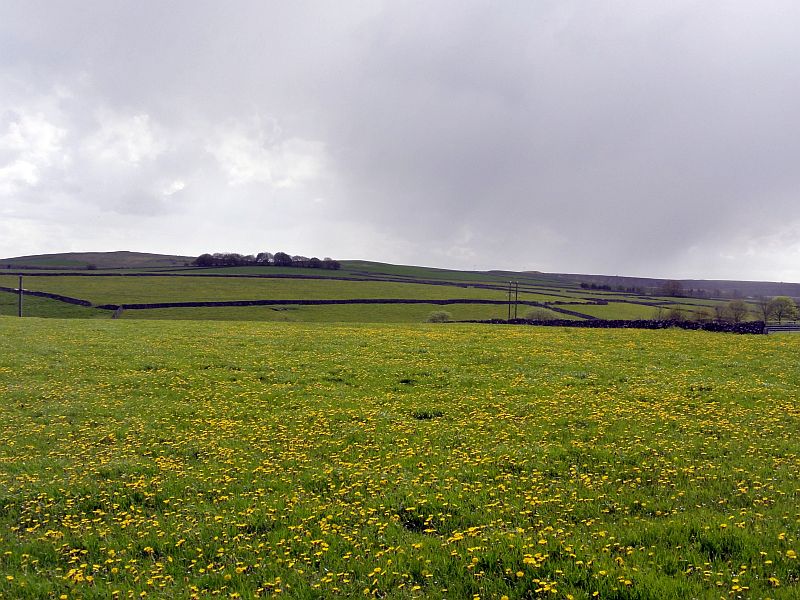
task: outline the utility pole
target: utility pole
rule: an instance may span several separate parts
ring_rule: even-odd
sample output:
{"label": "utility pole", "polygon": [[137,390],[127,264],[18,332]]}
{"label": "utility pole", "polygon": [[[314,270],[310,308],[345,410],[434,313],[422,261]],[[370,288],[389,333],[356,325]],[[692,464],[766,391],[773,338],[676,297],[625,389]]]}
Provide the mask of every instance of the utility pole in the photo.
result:
{"label": "utility pole", "polygon": [[23,278],[22,274],[19,275],[18,296],[18,317],[23,317]]}
{"label": "utility pole", "polygon": [[508,283],[508,315],[507,320],[510,321],[511,317],[511,310],[512,288],[512,283],[510,280]]}
{"label": "utility pole", "polygon": [[518,296],[519,290],[518,281],[515,281],[515,295],[514,314],[514,318],[517,319],[518,303]]}

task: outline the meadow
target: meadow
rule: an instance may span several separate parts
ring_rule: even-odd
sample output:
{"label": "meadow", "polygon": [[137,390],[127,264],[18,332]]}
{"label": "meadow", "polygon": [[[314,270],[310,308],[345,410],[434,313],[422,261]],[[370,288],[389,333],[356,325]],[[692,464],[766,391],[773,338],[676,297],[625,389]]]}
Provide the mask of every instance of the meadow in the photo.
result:
{"label": "meadow", "polygon": [[[471,304],[451,304],[445,307],[455,320],[473,320],[507,318],[508,280],[512,278],[519,283],[519,301],[545,304],[553,310],[537,313],[548,318],[650,319],[674,306],[687,318],[693,319],[698,312],[726,304],[726,300],[698,300],[691,298],[667,298],[581,288],[575,282],[557,281],[536,273],[469,272],[345,260],[342,270],[269,267],[223,267],[208,269],[177,268],[174,272],[127,269],[103,272],[51,273],[45,277],[42,270],[27,272],[24,281],[24,289],[63,295],[91,302],[93,306],[193,302],[271,301],[317,301],[409,299],[419,301],[460,299]],[[421,322],[442,306],[422,304],[416,306],[382,303],[370,305],[281,306],[229,307],[177,307],[127,310],[123,318],[160,319],[190,319],[325,322]],[[40,299],[28,304],[26,316],[111,318],[112,311],[83,309]],[[0,290],[0,314],[15,314],[13,292]],[[0,285],[10,290],[16,287],[19,278],[12,274],[0,274]],[[532,309],[529,305],[519,305],[517,313],[522,318]],[[757,319],[756,307],[752,304],[749,319]],[[559,308],[576,314],[558,312]]]}
{"label": "meadow", "polygon": [[[87,300],[95,304],[107,304],[274,299],[278,300],[297,299],[405,298],[420,299],[441,299],[463,298],[501,300],[505,298],[504,291],[459,285],[431,285],[385,281],[347,281],[327,279],[276,279],[241,277],[166,276],[144,276],[138,277],[116,276],[28,276],[24,282],[25,289],[50,292]],[[564,300],[563,297],[540,293],[520,292],[520,299],[539,302]],[[14,276],[0,275],[0,286],[16,287],[18,279]]]}
{"label": "meadow", "polygon": [[253,597],[332,598],[797,598],[800,593],[800,495],[798,338],[793,336],[741,336],[684,331],[593,330],[467,325],[332,325],[242,322],[21,319],[0,316],[0,572],[0,596],[6,598]]}
{"label": "meadow", "polygon": [[[106,319],[110,317],[109,311],[75,305],[58,301],[52,299],[26,295],[23,300],[23,314],[29,316],[52,318],[77,318]],[[18,312],[18,294],[0,291],[0,316],[16,316]]]}
{"label": "meadow", "polygon": [[[129,310],[122,313],[121,318],[125,319],[238,320],[330,323],[424,323],[433,312],[445,310],[453,320],[476,320],[507,319],[509,308],[505,305],[479,304],[446,304],[442,305],[421,303],[404,305],[386,304],[296,305],[229,307],[174,308]],[[545,316],[552,319],[576,319],[567,315],[543,309],[537,309]],[[520,306],[520,316],[531,307]]]}

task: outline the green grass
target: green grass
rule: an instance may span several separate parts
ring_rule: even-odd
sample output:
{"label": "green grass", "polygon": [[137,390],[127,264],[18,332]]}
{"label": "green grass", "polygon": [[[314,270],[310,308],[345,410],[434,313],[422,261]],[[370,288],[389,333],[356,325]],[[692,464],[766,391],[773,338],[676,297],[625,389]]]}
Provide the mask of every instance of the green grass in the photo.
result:
{"label": "green grass", "polygon": [[[519,300],[544,303],[577,302],[561,307],[603,319],[650,319],[655,317],[657,309],[639,304],[643,299],[682,309],[690,319],[703,305],[713,309],[724,301],[651,297],[600,290],[585,290],[571,284],[534,273],[479,272],[459,271],[358,261],[344,261],[342,271],[272,267],[230,267],[182,272],[182,276],[98,276],[104,271],[97,271],[88,276],[25,276],[26,289],[51,292],[88,300],[95,304],[167,303],[196,301],[205,302],[247,300],[303,300],[380,299],[400,298],[421,300],[474,299],[502,301],[507,298],[506,287],[508,279],[519,280]],[[159,309],[140,313],[137,318],[162,319],[266,320],[316,322],[418,322],[436,307],[385,306],[364,307],[223,308]],[[475,306],[454,308],[457,320],[470,319],[504,318],[508,314],[503,307]],[[75,309],[61,310],[51,307],[36,314],[40,316],[81,316]],[[17,277],[0,273],[0,286],[13,287],[17,286]],[[153,261],[152,255],[120,254],[127,260]],[[594,298],[607,298],[631,302],[612,302],[607,305],[588,304]],[[298,276],[277,279],[246,277],[260,274]],[[414,279],[439,282],[443,285],[414,283]],[[230,277],[204,277],[199,274],[224,274]],[[522,317],[530,309],[523,306],[518,314]],[[486,289],[475,286],[490,284],[496,289]],[[358,281],[336,279],[342,277],[356,277]],[[307,275],[319,276],[315,279],[302,279]],[[408,281],[385,281],[389,277]],[[121,269],[117,273],[132,273]],[[564,317],[553,313],[553,318]]]}
{"label": "green grass", "polygon": [[570,309],[602,319],[621,319],[625,320],[646,319],[650,319],[654,318],[656,308],[639,304],[633,304],[617,302],[611,302],[605,305],[590,305],[568,306],[563,307]]}
{"label": "green grass", "polygon": [[[292,322],[305,322],[396,323],[419,323],[425,321],[431,312],[445,310],[452,315],[453,320],[473,320],[506,319],[508,314],[507,306],[499,305],[459,304],[438,305],[430,304],[398,305],[394,304],[367,304],[363,305],[330,305],[312,306],[290,305],[238,307],[188,308],[178,308],[129,310],[122,312],[122,319],[236,320]],[[573,317],[544,309],[545,313],[552,319],[572,319]],[[523,318],[528,307],[520,307],[519,316]]]}
{"label": "green grass", "polygon": [[141,596],[175,598],[285,595],[289,597],[482,598],[633,598],[798,598],[800,535],[799,374],[796,367],[800,336],[739,336],[680,331],[643,331],[449,325],[320,326],[315,324],[47,320],[0,318],[0,562],[0,596],[8,598],[99,598]]}
{"label": "green grass", "polygon": [[[695,298],[684,298],[662,297],[651,297],[648,299],[657,302],[667,302],[692,305],[696,308],[703,307],[710,308],[712,309],[718,306],[724,306],[728,304],[729,300],[719,300]],[[749,306],[755,308],[755,304],[748,303]]]}
{"label": "green grass", "polygon": [[[49,292],[88,300],[96,304],[106,304],[273,299],[320,299],[387,298],[436,299],[469,298],[502,300],[506,297],[504,291],[461,286],[412,284],[374,281],[346,281],[324,280],[193,277],[121,277],[57,276],[38,277],[30,276],[23,281],[26,289]],[[520,293],[520,299],[542,302],[559,298],[545,294]],[[0,286],[12,287],[17,285],[17,277],[0,275]]]}
{"label": "green grass", "polygon": [[[111,318],[112,312],[65,303],[60,301],[32,296],[23,296],[23,316],[28,317],[82,318]],[[13,316],[18,315],[18,294],[0,291],[0,315]]]}
{"label": "green grass", "polygon": [[[576,306],[563,306],[570,309],[602,319],[619,319],[623,320],[650,319],[658,318],[659,312],[659,307],[623,302],[610,302],[606,305],[589,305],[583,304]],[[701,304],[691,299],[678,299],[661,298],[653,300],[661,302],[661,318],[667,318],[669,311],[674,308],[678,309],[688,318],[694,318],[697,312],[706,307],[706,311],[712,316],[715,304],[711,301],[706,301]],[[751,311],[746,320],[758,320],[759,316],[756,312]],[[725,304],[721,302],[717,304]]]}

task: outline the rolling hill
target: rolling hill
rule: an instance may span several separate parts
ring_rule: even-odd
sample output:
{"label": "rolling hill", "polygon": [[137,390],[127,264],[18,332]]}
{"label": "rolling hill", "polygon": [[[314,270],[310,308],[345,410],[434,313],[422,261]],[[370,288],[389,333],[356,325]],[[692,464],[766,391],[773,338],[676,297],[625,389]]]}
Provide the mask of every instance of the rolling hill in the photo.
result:
{"label": "rolling hill", "polygon": [[[340,270],[267,266],[191,267],[192,257],[129,252],[53,254],[0,259],[0,314],[16,314],[18,273],[23,273],[26,316],[107,318],[226,320],[334,322],[421,322],[433,312],[446,310],[454,320],[504,319],[517,316],[539,319],[617,320],[662,319],[669,313],[691,320],[711,319],[733,296],[800,295],[800,285],[751,282],[681,281],[684,290],[694,290],[694,296],[665,294],[660,288],[666,280],[532,272],[488,271],[463,271],[356,260],[342,260]],[[759,304],[751,299],[749,320],[759,320]],[[509,298],[509,281],[515,282],[515,293]]]}
{"label": "rolling hill", "polygon": [[167,255],[125,251],[116,251],[112,252],[78,252],[34,255],[0,259],[0,268],[23,269],[85,269],[94,267],[100,269],[139,269],[164,268],[185,266],[191,263],[196,257]]}

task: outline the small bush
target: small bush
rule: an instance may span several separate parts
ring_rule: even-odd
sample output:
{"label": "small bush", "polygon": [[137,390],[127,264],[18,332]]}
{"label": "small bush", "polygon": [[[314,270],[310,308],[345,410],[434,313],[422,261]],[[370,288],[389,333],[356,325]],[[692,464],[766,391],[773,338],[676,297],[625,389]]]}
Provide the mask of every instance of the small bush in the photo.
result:
{"label": "small bush", "polygon": [[676,307],[672,307],[668,312],[666,318],[671,321],[683,322],[688,320],[685,312]]}
{"label": "small bush", "polygon": [[694,311],[694,320],[699,323],[706,323],[711,322],[714,318],[714,316],[710,309],[702,308]]}
{"label": "small bush", "polygon": [[551,314],[547,309],[539,308],[534,308],[525,313],[525,319],[530,320],[539,321],[543,321],[552,320],[553,318]]}
{"label": "small bush", "polygon": [[448,322],[452,320],[452,316],[449,312],[441,310],[432,312],[427,316],[426,322],[433,323],[443,323]]}

